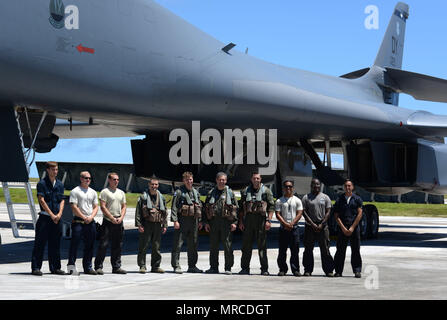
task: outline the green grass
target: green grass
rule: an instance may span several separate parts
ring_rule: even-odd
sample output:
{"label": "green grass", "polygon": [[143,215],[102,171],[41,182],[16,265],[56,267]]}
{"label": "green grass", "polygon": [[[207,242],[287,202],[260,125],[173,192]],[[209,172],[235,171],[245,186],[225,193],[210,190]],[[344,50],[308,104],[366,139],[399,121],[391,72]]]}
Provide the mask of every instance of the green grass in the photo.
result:
{"label": "green grass", "polygon": [[447,218],[447,205],[441,204],[427,204],[405,203],[397,203],[375,202],[365,202],[364,204],[373,204],[378,208],[379,215],[384,216],[398,216],[421,217],[440,217]]}
{"label": "green grass", "polygon": [[[27,198],[25,189],[21,189],[9,188],[12,200],[15,203],[27,203]],[[133,208],[136,206],[137,201],[140,194],[136,193],[126,193],[126,200],[128,207]],[[0,203],[6,203],[3,191],[3,188],[0,188]],[[171,205],[172,195],[165,195],[166,200],[169,208]],[[36,189],[32,189],[34,201],[37,205],[37,200]],[[71,192],[69,190],[65,190],[64,194],[68,196]],[[98,194],[99,197],[99,191]],[[206,199],[201,199],[204,200]]]}
{"label": "green grass", "polygon": [[[371,203],[375,205],[379,211],[379,215],[386,216],[400,216],[423,217],[443,217],[447,218],[447,205],[439,204],[430,204],[396,203],[374,202],[365,202],[365,204]],[[14,203],[27,203],[26,192],[22,189],[10,189],[11,196]],[[135,207],[140,194],[136,193],[126,193],[126,199],[128,207],[133,208]],[[171,208],[172,195],[165,195],[168,207]],[[0,202],[4,204],[5,200],[2,188],[0,188]],[[36,190],[33,188],[33,192],[35,203],[37,203]],[[201,200],[205,202],[205,196],[201,196]],[[64,194],[69,195],[70,191],[66,190]]]}
{"label": "green grass", "polygon": [[[16,203],[27,203],[27,199],[26,192],[24,189],[16,189],[10,188],[10,194],[13,202]],[[5,196],[4,198],[3,188],[0,188],[0,203],[5,203]],[[34,201],[37,203],[36,189],[32,189]]]}

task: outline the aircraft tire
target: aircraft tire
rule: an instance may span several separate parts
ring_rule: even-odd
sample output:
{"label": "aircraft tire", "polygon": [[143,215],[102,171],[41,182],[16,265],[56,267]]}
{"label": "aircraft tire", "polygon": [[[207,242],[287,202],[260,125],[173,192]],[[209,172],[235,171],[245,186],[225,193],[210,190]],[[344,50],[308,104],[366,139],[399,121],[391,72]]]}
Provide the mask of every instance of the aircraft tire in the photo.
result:
{"label": "aircraft tire", "polygon": [[366,214],[367,220],[367,238],[372,239],[377,239],[378,237],[379,225],[379,216],[377,208],[373,205],[366,205],[364,209]]}
{"label": "aircraft tire", "polygon": [[358,227],[360,228],[360,235],[361,239],[366,239],[368,234],[368,223],[367,214],[363,214]]}

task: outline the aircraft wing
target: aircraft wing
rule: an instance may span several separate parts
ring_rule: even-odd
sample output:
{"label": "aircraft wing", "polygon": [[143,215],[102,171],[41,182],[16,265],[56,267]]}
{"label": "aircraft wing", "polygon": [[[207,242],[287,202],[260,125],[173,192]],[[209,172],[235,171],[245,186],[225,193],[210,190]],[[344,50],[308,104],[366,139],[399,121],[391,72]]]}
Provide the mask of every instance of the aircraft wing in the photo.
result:
{"label": "aircraft wing", "polygon": [[397,91],[408,94],[419,100],[438,102],[447,102],[447,80],[433,77],[427,75],[401,70],[387,67],[386,72],[391,81],[390,86]]}
{"label": "aircraft wing", "polygon": [[55,124],[53,131],[60,139],[95,138],[132,137],[149,134],[151,132],[162,131],[166,131],[166,128],[186,128],[190,126],[190,122],[180,121],[172,119],[155,118],[146,116],[145,117],[128,114],[117,114],[91,113],[87,114],[82,112],[75,112],[71,114],[72,121],[68,120],[66,115],[57,112],[53,115],[58,119]]}
{"label": "aircraft wing", "polygon": [[447,136],[447,115],[436,115],[429,112],[423,111],[417,111],[409,116],[406,123],[406,127],[411,130],[416,132],[422,135],[427,135],[444,137]]}
{"label": "aircraft wing", "polygon": [[126,127],[113,125],[95,124],[91,125],[82,123],[77,123],[70,126],[70,124],[56,124],[53,131],[59,138],[64,139],[92,138],[104,138],[127,137],[131,137],[138,136],[138,133],[134,132],[134,128],[130,128]]}
{"label": "aircraft wing", "polygon": [[340,76],[341,78],[350,79],[356,79],[361,77],[370,71],[370,68],[368,67],[366,68],[361,69],[345,74]]}
{"label": "aircraft wing", "polygon": [[[396,91],[396,92],[409,94],[417,100],[431,101],[436,102],[447,102],[447,80],[413,72],[392,68],[386,67],[385,72],[388,77],[386,85]],[[371,68],[364,68],[340,76],[341,78],[350,79],[356,79],[365,75]]]}

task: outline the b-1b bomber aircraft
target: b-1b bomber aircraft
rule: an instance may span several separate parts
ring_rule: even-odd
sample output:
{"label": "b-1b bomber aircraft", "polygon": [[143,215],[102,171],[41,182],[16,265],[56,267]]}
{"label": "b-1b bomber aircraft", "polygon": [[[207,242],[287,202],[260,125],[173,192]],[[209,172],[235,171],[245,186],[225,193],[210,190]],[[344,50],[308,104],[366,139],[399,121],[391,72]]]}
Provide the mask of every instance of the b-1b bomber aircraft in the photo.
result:
{"label": "b-1b bomber aircraft", "polygon": [[154,174],[166,181],[178,181],[186,168],[195,174],[195,181],[213,181],[217,170],[227,172],[230,186],[244,185],[257,162],[200,163],[194,162],[194,146],[187,162],[173,164],[169,157],[170,148],[176,143],[168,138],[173,128],[191,130],[193,123],[200,122],[200,130],[213,129],[223,133],[225,129],[276,129],[275,172],[262,180],[281,182],[289,177],[298,182],[297,189],[308,190],[314,163],[316,175],[327,185],[340,185],[343,177],[320,159],[316,151],[326,148],[343,153],[346,173],[357,185],[375,193],[398,194],[416,190],[437,194],[447,194],[447,148],[443,137],[447,135],[447,117],[398,107],[399,93],[408,94],[419,100],[447,102],[447,80],[402,70],[406,24],[409,17],[409,5],[400,2],[396,5],[374,63],[369,67],[337,77],[319,74],[269,63],[235,49],[234,43],[223,43],[195,27],[151,0],[23,0],[21,1],[0,1],[0,181],[28,181],[27,161],[33,158],[29,152],[47,152],[56,146],[59,139],[70,138],[147,136],[132,142],[132,154],[137,176],[148,177]]}

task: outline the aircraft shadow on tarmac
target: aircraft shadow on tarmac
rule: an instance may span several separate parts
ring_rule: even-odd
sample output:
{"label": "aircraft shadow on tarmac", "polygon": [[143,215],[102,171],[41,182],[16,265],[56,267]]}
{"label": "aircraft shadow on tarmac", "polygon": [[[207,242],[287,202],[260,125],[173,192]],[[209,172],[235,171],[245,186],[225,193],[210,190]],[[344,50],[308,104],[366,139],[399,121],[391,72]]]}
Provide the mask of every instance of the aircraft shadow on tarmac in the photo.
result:
{"label": "aircraft shadow on tarmac", "polygon": [[[447,248],[447,241],[439,240],[447,237],[447,233],[433,233],[398,231],[380,231],[378,239],[372,239],[362,240],[362,246],[387,246],[427,248]],[[34,240],[29,240],[18,243],[4,244],[0,245],[0,264],[13,263],[30,262]],[[136,255],[138,252],[138,233],[137,229],[125,230],[122,255]],[[172,248],[174,231],[173,227],[169,227],[165,235],[162,236],[161,247],[160,249],[161,253],[170,253]],[[272,228],[269,232],[267,238],[267,245],[269,249],[274,249],[278,247],[279,228]],[[209,251],[209,236],[202,232],[199,235],[199,244],[198,249],[200,252]],[[61,239],[61,259],[68,259],[68,254],[70,243],[70,239]],[[242,245],[242,233],[239,231],[233,234],[233,250],[240,250]],[[391,227],[396,229],[409,228],[421,229],[440,228],[437,226],[396,226],[380,225],[380,227]],[[83,245],[81,241],[78,251],[78,260],[82,260],[82,251]],[[300,251],[302,254],[303,246],[302,236],[304,232],[304,228],[300,227],[301,238],[300,245]],[[182,255],[186,255],[186,249],[187,245],[185,240],[182,250]],[[335,250],[336,241],[332,240],[331,245],[332,250]],[[9,226],[9,223],[0,223],[0,227],[4,228]],[[33,227],[30,225],[24,225],[27,230]],[[255,240],[253,244],[253,249],[257,248]],[[47,260],[47,251],[46,249],[44,259]],[[319,244],[315,243],[315,249],[317,250]],[[95,253],[98,242],[96,240],[95,247]],[[257,259],[255,252],[252,258]],[[110,257],[110,248],[107,256]],[[151,249],[149,247],[148,255]]]}

